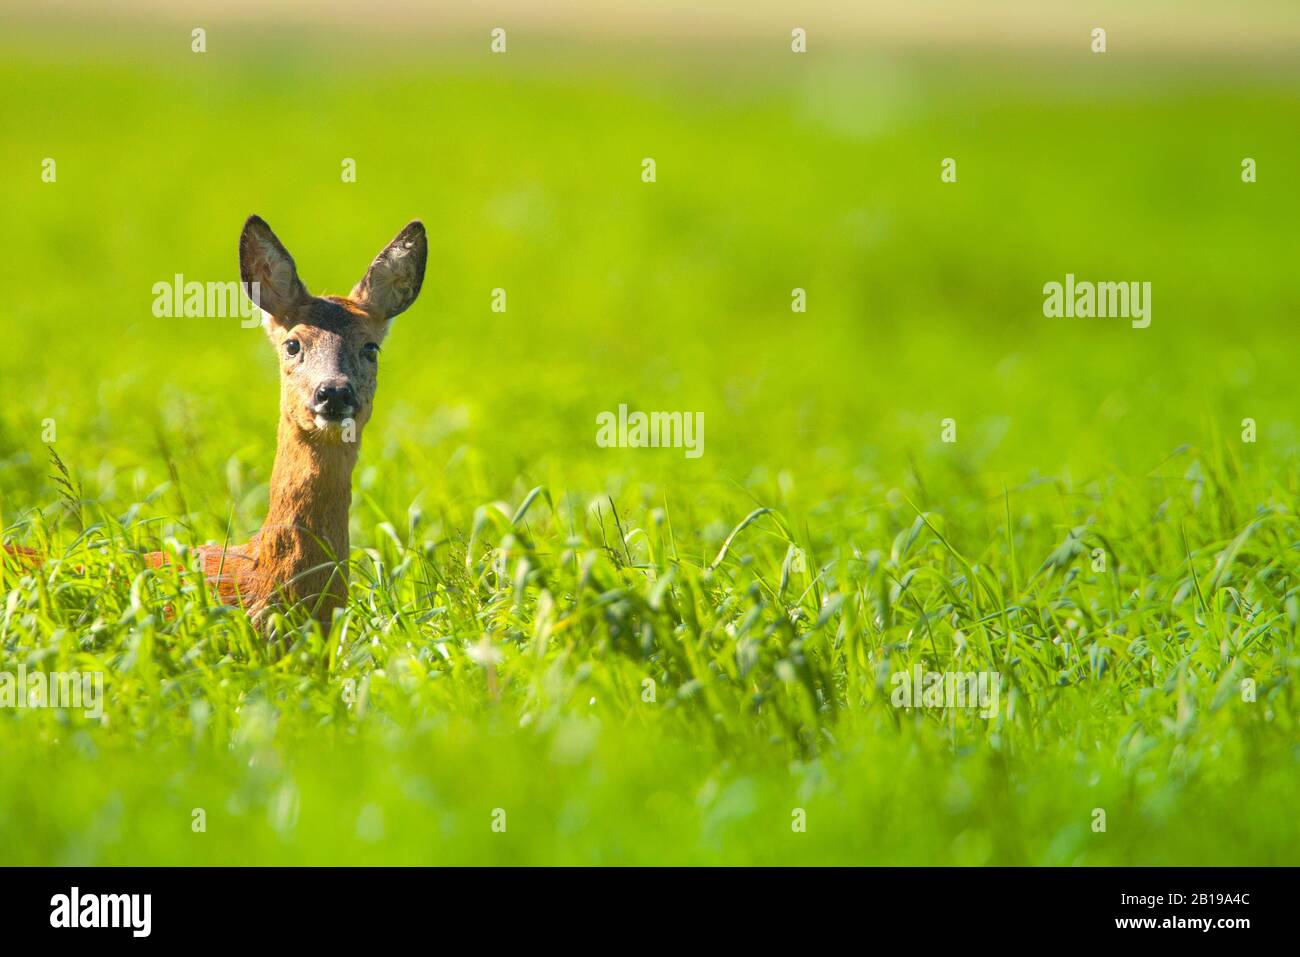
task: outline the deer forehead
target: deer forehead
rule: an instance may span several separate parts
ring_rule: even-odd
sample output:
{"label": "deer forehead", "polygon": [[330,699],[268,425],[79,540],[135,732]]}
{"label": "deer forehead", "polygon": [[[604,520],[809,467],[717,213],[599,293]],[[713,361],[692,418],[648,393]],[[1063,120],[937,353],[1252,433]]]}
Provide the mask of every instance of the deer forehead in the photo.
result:
{"label": "deer forehead", "polygon": [[293,310],[280,322],[273,322],[268,318],[264,323],[274,342],[280,343],[288,339],[297,339],[307,346],[330,343],[346,344],[351,343],[379,342],[384,336],[387,324],[377,319],[359,303],[342,297],[315,298]]}

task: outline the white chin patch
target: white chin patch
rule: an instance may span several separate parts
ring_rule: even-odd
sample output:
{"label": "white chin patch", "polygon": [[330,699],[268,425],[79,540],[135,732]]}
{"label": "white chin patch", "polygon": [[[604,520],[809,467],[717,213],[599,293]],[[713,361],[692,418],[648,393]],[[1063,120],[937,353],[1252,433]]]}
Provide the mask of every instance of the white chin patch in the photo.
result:
{"label": "white chin patch", "polygon": [[342,433],[346,430],[351,429],[355,429],[355,420],[350,416],[340,419],[327,418],[318,414],[314,414],[313,418],[315,426],[319,430],[334,433]]}

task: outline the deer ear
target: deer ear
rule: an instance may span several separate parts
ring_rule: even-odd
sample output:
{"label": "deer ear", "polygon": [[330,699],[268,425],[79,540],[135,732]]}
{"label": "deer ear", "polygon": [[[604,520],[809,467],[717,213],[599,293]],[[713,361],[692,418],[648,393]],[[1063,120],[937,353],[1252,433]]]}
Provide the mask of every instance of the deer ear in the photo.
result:
{"label": "deer ear", "polygon": [[255,215],[249,217],[243,228],[239,245],[240,267],[244,293],[263,311],[275,317],[281,317],[292,307],[311,298],[307,289],[298,277],[294,260],[264,220]]}
{"label": "deer ear", "polygon": [[378,255],[363,278],[352,291],[351,298],[363,304],[386,319],[390,319],[404,311],[414,302],[421,288],[427,260],[427,239],[423,224],[417,220],[406,225],[401,231]]}

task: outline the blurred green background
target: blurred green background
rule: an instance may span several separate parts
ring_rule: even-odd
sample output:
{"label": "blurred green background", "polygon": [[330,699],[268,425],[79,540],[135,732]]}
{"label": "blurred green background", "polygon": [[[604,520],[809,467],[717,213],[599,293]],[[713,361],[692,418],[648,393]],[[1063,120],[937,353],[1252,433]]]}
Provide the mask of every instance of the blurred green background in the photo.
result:
{"label": "blurred green background", "polygon": [[[0,856],[20,862],[458,860],[1059,863],[1294,862],[1286,782],[1294,782],[1294,528],[1288,517],[1252,569],[1272,628],[1253,648],[1278,689],[1267,718],[1221,717],[1189,741],[1180,707],[1247,672],[1219,646],[1246,617],[1184,621],[1187,575],[1264,510],[1290,515],[1297,486],[1293,359],[1300,77],[1295,10],[1261,3],[1228,20],[1208,5],[1079,10],[998,3],[980,20],[943,4],[866,13],[832,6],[799,15],[725,7],[510,8],[499,23],[471,10],[379,11],[350,23],[334,4],[271,16],[239,3],[219,15],[131,4],[110,16],[63,4],[45,17],[11,11],[0,49],[0,186],[8,292],[0,323],[0,514],[9,541],[72,543],[41,436],[47,418],[93,512],[186,544],[249,535],[264,515],[278,401],[277,368],[262,333],[233,320],[153,317],[154,282],[235,280],[240,224],[257,212],[279,233],[313,293],[346,293],[402,223],[422,217],[432,244],[423,294],[385,343],[377,405],[355,481],[353,546],[381,551],[388,533],[433,543],[435,561],[471,561],[476,508],[499,501],[508,514],[538,485],[554,496],[554,514],[535,530],[533,568],[601,539],[591,509],[614,501],[629,528],[668,512],[677,556],[700,569],[753,507],[772,506],[808,553],[880,556],[922,511],[941,514],[949,541],[1015,591],[1075,527],[1095,523],[1133,548],[1132,579],[1092,594],[1115,615],[1136,586],[1170,635],[1193,638],[1207,659],[1181,645],[1138,687],[1078,689],[1079,737],[1040,711],[1027,732],[898,730],[877,711],[837,730],[805,715],[792,729],[705,743],[727,704],[639,725],[636,669],[608,659],[609,625],[574,628],[572,657],[545,664],[575,682],[548,711],[526,694],[487,703],[483,671],[466,652],[484,634],[511,644],[522,687],[543,677],[526,644],[540,594],[530,585],[508,627],[492,619],[499,596],[482,591],[443,624],[345,634],[356,679],[409,651],[447,678],[432,699],[396,695],[368,726],[339,731],[329,680],[236,644],[190,651],[158,616],[109,615],[93,635],[83,627],[89,598],[71,588],[43,605],[36,583],[12,591],[0,642],[4,663],[94,653],[109,671],[112,725],[92,728],[33,713],[0,714]],[[617,407],[704,412],[706,454],[597,448],[594,417]],[[1152,322],[1044,318],[1042,285],[1065,277],[1152,283]],[[780,565],[787,541],[764,525],[747,563],[709,603],[719,634]],[[469,824],[512,795],[549,824],[506,850]],[[188,809],[203,796],[233,820],[253,810],[259,826],[205,845],[189,842]],[[1092,787],[1132,806],[1127,843],[1087,844]],[[850,631],[885,634],[870,664],[919,653],[919,632],[872,624],[866,589]],[[819,800],[836,825],[789,849],[789,805]],[[818,694],[860,705],[837,649]],[[1203,818],[1257,799],[1257,821],[1215,832]],[[1161,746],[1133,764],[1133,727],[1142,721]],[[590,708],[580,683],[605,680],[624,691]],[[917,563],[967,588],[940,549]],[[1091,53],[1089,29],[1108,25],[1108,53]],[[790,28],[807,26],[809,53],[790,52]],[[489,29],[507,28],[508,53],[489,53]],[[550,713],[545,730],[518,732],[522,716]],[[1240,443],[1243,418],[1257,420],[1259,442]],[[889,822],[889,839],[861,831],[862,820]],[[207,53],[190,51],[195,25],[207,29]],[[940,442],[942,419],[957,421],[958,442]],[[940,182],[943,158],[956,159],[957,183]],[[807,290],[807,313],[790,311],[793,288]],[[656,160],[657,182],[641,182],[642,158]],[[1258,182],[1242,183],[1244,157],[1257,161]],[[961,647],[936,603],[933,625]],[[507,312],[489,309],[495,287],[507,290]],[[45,157],[57,161],[57,183],[41,182]],[[148,823],[175,811],[176,833]]]}

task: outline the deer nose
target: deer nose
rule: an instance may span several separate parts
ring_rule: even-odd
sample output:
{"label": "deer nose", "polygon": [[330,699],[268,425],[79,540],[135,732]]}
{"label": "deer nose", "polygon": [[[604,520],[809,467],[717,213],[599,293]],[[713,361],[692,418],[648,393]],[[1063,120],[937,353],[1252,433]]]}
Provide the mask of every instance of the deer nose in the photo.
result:
{"label": "deer nose", "polygon": [[350,382],[345,379],[340,378],[325,381],[318,386],[314,398],[317,409],[335,414],[349,414],[355,410],[357,405],[355,392]]}

